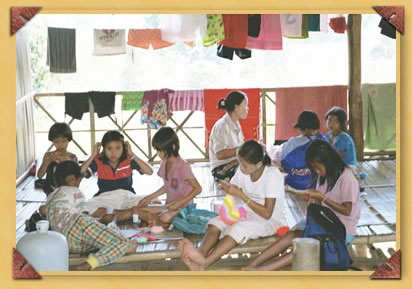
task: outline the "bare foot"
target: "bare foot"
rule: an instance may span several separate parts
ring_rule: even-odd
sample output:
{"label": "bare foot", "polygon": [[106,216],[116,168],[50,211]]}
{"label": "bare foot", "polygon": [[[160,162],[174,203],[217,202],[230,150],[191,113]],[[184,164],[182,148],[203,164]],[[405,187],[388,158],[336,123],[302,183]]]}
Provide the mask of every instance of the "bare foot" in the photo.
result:
{"label": "bare foot", "polygon": [[251,266],[252,265],[248,265],[246,266],[241,268],[242,271],[260,271],[259,267]]}
{"label": "bare foot", "polygon": [[179,241],[179,247],[181,255],[181,258],[183,262],[189,270],[194,271],[200,271],[203,269],[199,265],[191,261],[185,253],[184,249],[185,245],[185,242],[181,241]]}
{"label": "bare foot", "polygon": [[91,268],[92,267],[88,264],[90,263],[84,262],[74,268],[74,271],[89,271]]}
{"label": "bare foot", "polygon": [[130,241],[129,244],[129,248],[127,252],[128,253],[135,253],[137,248],[138,244],[136,240],[137,239],[134,239]]}
{"label": "bare foot", "polygon": [[183,257],[182,259],[186,266],[192,271],[204,271],[206,268],[206,259],[193,245],[189,240],[185,239],[184,238],[181,242],[183,243]]}

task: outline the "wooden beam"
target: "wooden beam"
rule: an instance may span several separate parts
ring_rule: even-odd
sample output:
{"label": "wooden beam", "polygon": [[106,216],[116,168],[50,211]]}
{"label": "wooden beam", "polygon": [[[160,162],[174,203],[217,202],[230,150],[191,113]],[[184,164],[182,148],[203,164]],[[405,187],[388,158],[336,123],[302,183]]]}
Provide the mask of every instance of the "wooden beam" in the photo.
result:
{"label": "wooden beam", "polygon": [[363,160],[364,141],[363,136],[363,128],[361,86],[361,14],[349,14],[348,19],[348,24],[347,28],[348,38],[349,64],[349,90],[348,88],[349,96],[349,132],[355,142],[357,159],[359,160]]}

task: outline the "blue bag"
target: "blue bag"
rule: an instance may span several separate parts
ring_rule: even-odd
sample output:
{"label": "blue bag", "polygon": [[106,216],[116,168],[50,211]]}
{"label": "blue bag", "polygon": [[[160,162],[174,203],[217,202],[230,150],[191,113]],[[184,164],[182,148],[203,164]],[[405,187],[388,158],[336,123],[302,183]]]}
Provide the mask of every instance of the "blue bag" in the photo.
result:
{"label": "blue bag", "polygon": [[303,237],[308,237],[318,239],[320,242],[320,267],[321,271],[338,271],[347,270],[352,263],[352,261],[345,245],[346,234],[346,230],[343,224],[332,210],[318,204],[310,204],[308,207],[306,221],[306,226],[303,233]]}
{"label": "blue bag", "polygon": [[193,234],[204,234],[207,229],[207,225],[210,219],[217,217],[219,214],[207,210],[197,209],[194,203],[181,210],[177,216],[172,219],[172,223],[175,228],[183,232]]}

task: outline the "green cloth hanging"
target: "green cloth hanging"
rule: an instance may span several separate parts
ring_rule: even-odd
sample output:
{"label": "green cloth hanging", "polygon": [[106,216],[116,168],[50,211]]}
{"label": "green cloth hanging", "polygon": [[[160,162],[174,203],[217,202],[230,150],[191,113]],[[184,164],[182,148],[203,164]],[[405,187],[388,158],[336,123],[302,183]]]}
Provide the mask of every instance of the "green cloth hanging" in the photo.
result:
{"label": "green cloth hanging", "polygon": [[396,83],[389,83],[387,84],[363,84],[362,87],[363,115],[363,126],[365,139],[364,144],[365,148],[381,151],[388,150],[396,150]]}
{"label": "green cloth hanging", "polygon": [[142,106],[142,102],[144,94],[144,91],[138,91],[136,92],[126,92],[122,93],[122,105],[121,109],[124,110],[134,110],[132,111],[140,110]]}
{"label": "green cloth hanging", "polygon": [[318,14],[309,14],[308,17],[308,31],[320,31],[320,15]]}
{"label": "green cloth hanging", "polygon": [[300,36],[289,36],[283,35],[286,37],[292,39],[304,39],[308,38],[308,25],[309,27],[308,18],[309,20],[308,14],[302,14],[302,35]]}

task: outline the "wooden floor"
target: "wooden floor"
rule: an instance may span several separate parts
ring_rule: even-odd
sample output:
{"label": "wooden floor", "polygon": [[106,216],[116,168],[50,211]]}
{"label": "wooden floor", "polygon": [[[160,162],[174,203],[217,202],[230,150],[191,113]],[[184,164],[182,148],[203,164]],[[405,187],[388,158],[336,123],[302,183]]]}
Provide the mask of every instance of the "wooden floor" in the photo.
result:
{"label": "wooden floor", "polygon": [[[367,174],[367,178],[359,182],[365,189],[361,196],[361,218],[357,227],[358,236],[355,240],[355,244],[351,250],[351,255],[355,262],[365,270],[371,270],[385,260],[394,251],[396,236],[396,160],[386,160],[382,161],[367,161],[360,163],[360,171]],[[39,206],[45,201],[46,197],[42,191],[34,188],[34,177],[27,177],[16,189],[16,242],[25,234],[24,223]],[[160,271],[181,270],[185,269],[180,261],[174,259],[178,253],[177,244],[158,243],[149,245],[145,250],[149,252],[168,252],[166,256],[173,259],[168,260],[163,257],[153,261],[125,263],[119,262],[98,270],[153,270]],[[208,164],[192,164],[192,170],[202,187],[202,192],[195,200],[198,208],[213,210],[214,204],[221,202],[223,198],[215,190]],[[295,193],[287,192],[286,197],[288,208],[288,225],[291,227],[304,217],[306,213],[306,203]],[[146,195],[152,193],[162,185],[162,181],[155,173],[151,176],[134,175],[134,184],[137,194]],[[248,262],[249,255],[240,250],[240,253],[219,261],[211,270],[236,270]],[[97,181],[96,176],[82,181],[80,188],[85,194],[87,199],[92,197],[97,191]],[[390,241],[390,252],[374,254],[380,250],[375,250],[369,244]],[[263,247],[268,245],[260,240],[252,240]],[[157,172],[158,165],[153,170]]]}

